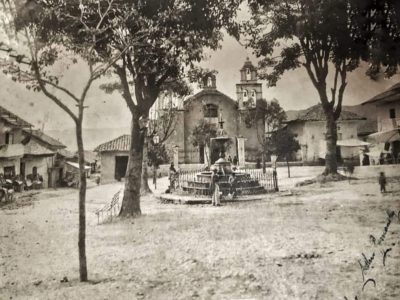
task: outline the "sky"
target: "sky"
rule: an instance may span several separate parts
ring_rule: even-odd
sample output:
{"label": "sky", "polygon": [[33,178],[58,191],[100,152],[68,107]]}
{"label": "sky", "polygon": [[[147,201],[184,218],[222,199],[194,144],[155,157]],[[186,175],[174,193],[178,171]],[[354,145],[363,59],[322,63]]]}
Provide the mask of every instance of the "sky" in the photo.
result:
{"label": "sky", "polygon": [[[1,73],[0,78],[0,105],[20,116],[40,129],[49,130],[57,130],[75,127],[72,121],[65,113],[42,94],[28,90],[22,84],[14,82]],[[217,70],[217,89],[236,100],[235,85],[240,79],[239,71],[248,56],[255,66],[258,60],[252,53],[251,49],[247,49],[229,36],[225,36],[221,49],[214,52],[209,52],[208,59],[200,64],[204,67]],[[86,103],[88,107],[85,113],[84,128],[125,128],[130,126],[130,114],[126,105],[120,94],[116,93],[109,95],[99,89],[99,83],[110,79],[105,78],[93,85]],[[317,93],[305,71],[302,68],[286,73],[274,88],[268,88],[263,81],[263,97],[269,100],[276,98],[285,110],[294,110],[305,109],[319,102]],[[344,105],[355,105],[365,101],[400,81],[399,74],[388,80],[383,78],[377,81],[373,81],[366,77],[364,67],[350,74],[344,100]],[[73,66],[59,65],[56,72],[63,75],[61,82],[63,86],[67,87],[79,94],[87,77],[86,67],[80,63]]]}

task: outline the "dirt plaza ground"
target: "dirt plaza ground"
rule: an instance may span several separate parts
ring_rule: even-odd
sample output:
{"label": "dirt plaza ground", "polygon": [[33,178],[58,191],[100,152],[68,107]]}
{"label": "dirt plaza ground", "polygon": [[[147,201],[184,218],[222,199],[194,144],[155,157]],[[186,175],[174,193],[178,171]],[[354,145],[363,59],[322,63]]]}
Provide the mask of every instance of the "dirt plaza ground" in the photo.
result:
{"label": "dirt plaza ground", "polygon": [[[77,191],[69,189],[45,190],[37,194],[25,194],[15,203],[0,207],[0,299],[346,299],[400,299],[400,225],[397,216],[393,217],[386,234],[384,229],[388,221],[388,212],[400,210],[400,177],[389,177],[388,194],[380,194],[376,178],[313,185],[295,188],[295,182],[314,176],[319,170],[313,172],[293,171],[293,179],[286,179],[282,168],[280,193],[266,195],[263,201],[225,204],[221,208],[204,205],[188,206],[159,203],[153,195],[142,198],[143,217],[133,220],[120,220],[98,225],[94,212],[112,198],[113,194],[122,187],[121,183],[96,186],[87,190],[87,254],[90,283],[80,283],[78,273],[77,243],[78,217]],[[363,254],[369,259],[375,253],[363,280],[359,260],[364,264]],[[383,237],[381,245],[371,243],[371,235],[378,240]],[[159,192],[167,183],[165,179],[159,182]],[[387,255],[383,266],[383,254],[386,250]]]}

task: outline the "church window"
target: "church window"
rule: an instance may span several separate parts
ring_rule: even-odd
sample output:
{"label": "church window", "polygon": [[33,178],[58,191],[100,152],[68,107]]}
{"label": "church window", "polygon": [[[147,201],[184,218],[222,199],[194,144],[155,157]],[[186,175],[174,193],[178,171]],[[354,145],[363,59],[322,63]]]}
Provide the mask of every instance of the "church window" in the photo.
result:
{"label": "church window", "polygon": [[248,92],[249,91],[245,90],[243,92],[243,102],[247,102],[248,100]]}
{"label": "church window", "polygon": [[254,90],[252,90],[251,96],[255,101],[256,97],[256,91]]}
{"label": "church window", "polygon": [[218,116],[218,106],[213,104],[206,104],[204,107],[204,117],[207,118],[217,118]]}
{"label": "church window", "polygon": [[247,68],[246,71],[246,80],[251,80],[251,72],[249,68]]}

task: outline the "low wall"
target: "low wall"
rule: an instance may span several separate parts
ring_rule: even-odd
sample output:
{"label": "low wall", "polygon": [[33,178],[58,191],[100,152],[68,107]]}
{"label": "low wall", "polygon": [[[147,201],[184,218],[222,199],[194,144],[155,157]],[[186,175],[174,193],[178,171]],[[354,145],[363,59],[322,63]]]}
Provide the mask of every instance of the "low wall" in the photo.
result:
{"label": "low wall", "polygon": [[387,178],[388,177],[400,176],[400,164],[396,164],[398,165],[381,165],[365,166],[361,166],[355,167],[354,171],[353,176],[357,178],[367,178],[378,177],[380,172],[384,172]]}

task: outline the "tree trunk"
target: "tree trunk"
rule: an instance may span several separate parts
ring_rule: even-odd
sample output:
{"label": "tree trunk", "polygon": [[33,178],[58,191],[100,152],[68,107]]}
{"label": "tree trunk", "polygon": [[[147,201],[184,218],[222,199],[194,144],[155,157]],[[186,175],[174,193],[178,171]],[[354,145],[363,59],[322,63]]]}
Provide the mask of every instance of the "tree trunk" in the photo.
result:
{"label": "tree trunk", "polygon": [[143,151],[142,168],[141,187],[141,193],[142,195],[146,194],[151,193],[150,186],[149,188],[148,181],[148,142],[149,142],[147,137],[145,137],[143,147]]}
{"label": "tree trunk", "polygon": [[141,215],[140,202],[140,196],[141,182],[143,150],[145,131],[140,129],[138,120],[140,116],[138,112],[132,113],[131,138],[131,143],[130,147],[128,164],[126,174],[124,193],[123,201],[122,202],[120,216],[125,217],[135,217]]}
{"label": "tree trunk", "polygon": [[265,152],[263,152],[262,155],[262,171],[264,175],[266,172],[266,165]]}
{"label": "tree trunk", "polygon": [[290,169],[288,156],[286,156],[287,167],[288,171],[288,178],[292,177],[291,176],[290,173]]}
{"label": "tree trunk", "polygon": [[79,256],[79,263],[80,281],[84,282],[88,280],[87,270],[86,253],[86,247],[85,243],[86,233],[86,221],[85,208],[86,188],[87,184],[86,179],[84,153],[83,139],[82,134],[82,118],[76,123],[76,133],[78,152],[79,174],[79,236],[78,240]]}
{"label": "tree trunk", "polygon": [[333,174],[337,174],[337,149],[336,151],[337,143],[337,126],[336,122],[334,118],[333,111],[328,111],[330,112],[325,112],[326,118],[326,148],[325,165],[325,169],[323,175]]}
{"label": "tree trunk", "polygon": [[155,164],[153,164],[153,182],[154,188],[156,191],[157,187],[157,166],[156,168]]}

